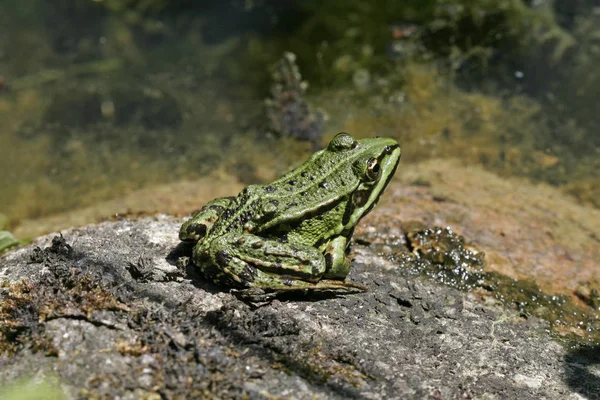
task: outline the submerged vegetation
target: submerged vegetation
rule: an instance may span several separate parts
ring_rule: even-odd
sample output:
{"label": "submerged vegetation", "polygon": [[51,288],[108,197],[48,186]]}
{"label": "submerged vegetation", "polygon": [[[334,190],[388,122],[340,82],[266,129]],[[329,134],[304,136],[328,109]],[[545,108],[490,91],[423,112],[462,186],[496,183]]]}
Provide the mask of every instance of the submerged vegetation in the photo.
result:
{"label": "submerged vegetation", "polygon": [[268,179],[304,156],[308,148],[289,139],[276,137],[269,128],[263,100],[269,96],[270,68],[287,50],[295,53],[303,78],[310,82],[309,101],[325,111],[323,142],[342,128],[359,136],[390,135],[402,140],[405,156],[411,161],[432,157],[457,157],[506,175],[521,175],[560,186],[583,202],[600,206],[599,115],[595,110],[595,97],[600,90],[600,77],[595,66],[600,62],[600,10],[590,1],[457,0],[293,1],[226,2],[73,0],[23,2],[7,0],[0,21],[6,29],[0,36],[0,117],[4,123],[0,136],[0,212],[7,214],[9,230],[21,220],[66,211],[156,183],[196,178],[219,170],[232,175],[244,170],[243,181]]}

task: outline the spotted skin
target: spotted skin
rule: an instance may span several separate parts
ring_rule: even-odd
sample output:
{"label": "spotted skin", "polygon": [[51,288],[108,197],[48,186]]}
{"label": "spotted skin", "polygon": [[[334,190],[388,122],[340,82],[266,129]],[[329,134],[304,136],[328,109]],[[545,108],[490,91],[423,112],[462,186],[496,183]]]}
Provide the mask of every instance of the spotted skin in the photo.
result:
{"label": "spotted skin", "polygon": [[235,197],[219,198],[208,203],[180,228],[179,239],[196,243],[192,259],[206,277],[218,284],[230,287],[278,290],[344,288],[355,291],[357,285],[345,281],[351,265],[347,257],[350,240],[355,226],[376,204],[394,174],[400,159],[400,147],[396,141],[389,138],[355,139],[347,133],[339,133],[326,148],[315,153],[302,165],[268,185],[250,185]]}

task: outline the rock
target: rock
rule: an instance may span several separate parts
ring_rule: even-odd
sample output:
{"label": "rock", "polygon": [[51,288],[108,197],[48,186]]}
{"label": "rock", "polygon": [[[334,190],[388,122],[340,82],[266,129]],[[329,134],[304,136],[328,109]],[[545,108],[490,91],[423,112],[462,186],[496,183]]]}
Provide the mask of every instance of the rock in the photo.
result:
{"label": "rock", "polygon": [[177,234],[181,219],[161,215],[153,217],[102,223],[39,238],[30,245],[9,252],[0,258],[0,279],[3,283],[0,308],[0,387],[20,377],[59,377],[60,385],[67,397],[152,398],[256,398],[279,397],[304,398],[481,398],[558,399],[584,397],[598,400],[600,391],[598,346],[569,349],[550,337],[547,323],[537,318],[523,318],[515,312],[435,282],[403,273],[388,254],[376,253],[368,243],[357,245],[350,280],[368,286],[370,292],[339,297],[305,296],[278,299],[260,307],[240,301],[228,291],[204,281],[193,268],[178,269],[178,259],[189,255],[190,248],[179,243]]}

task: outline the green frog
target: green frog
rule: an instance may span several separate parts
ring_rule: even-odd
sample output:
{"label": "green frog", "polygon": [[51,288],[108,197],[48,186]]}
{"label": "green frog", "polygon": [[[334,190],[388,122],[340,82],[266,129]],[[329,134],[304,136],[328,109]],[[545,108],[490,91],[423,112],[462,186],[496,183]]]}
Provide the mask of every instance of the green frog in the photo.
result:
{"label": "green frog", "polygon": [[363,287],[345,280],[350,270],[350,262],[347,256],[350,239],[357,224],[377,203],[382,193],[395,173],[401,153],[398,143],[392,138],[373,138],[357,140],[347,133],[343,132],[336,135],[325,149],[316,152],[302,165],[269,184],[263,185],[250,185],[234,197],[217,198],[206,205],[182,225],[179,234],[181,240],[195,243],[192,259],[206,278],[218,284],[241,289],[258,289],[274,291],[317,289],[347,289],[352,292]]}

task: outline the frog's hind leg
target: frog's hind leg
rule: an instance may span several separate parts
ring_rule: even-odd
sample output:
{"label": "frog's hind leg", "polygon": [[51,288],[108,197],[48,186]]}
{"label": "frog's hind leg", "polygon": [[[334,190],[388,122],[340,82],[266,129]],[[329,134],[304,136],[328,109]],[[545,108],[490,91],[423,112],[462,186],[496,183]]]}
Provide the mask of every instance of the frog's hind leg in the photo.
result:
{"label": "frog's hind leg", "polygon": [[213,200],[206,204],[187,221],[180,227],[179,238],[183,241],[197,241],[206,236],[206,235],[212,226],[221,215],[231,204],[234,198],[235,197],[221,197]]}
{"label": "frog's hind leg", "polygon": [[311,286],[318,282],[325,272],[326,266],[325,258],[316,248],[304,245],[286,243],[249,234],[233,233],[219,237],[212,241],[207,253],[213,265],[217,267],[216,273],[210,274],[215,281],[227,281],[242,287],[253,287],[269,289],[278,288]]}

